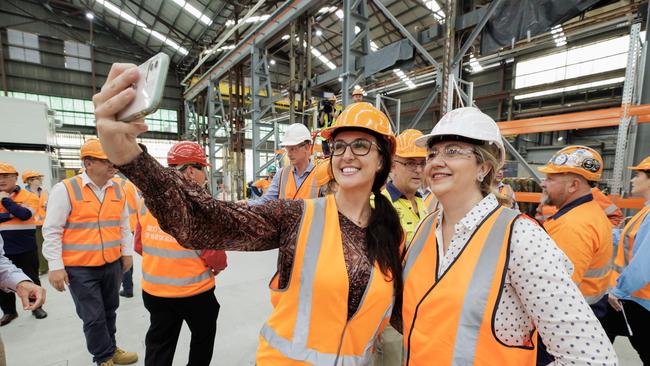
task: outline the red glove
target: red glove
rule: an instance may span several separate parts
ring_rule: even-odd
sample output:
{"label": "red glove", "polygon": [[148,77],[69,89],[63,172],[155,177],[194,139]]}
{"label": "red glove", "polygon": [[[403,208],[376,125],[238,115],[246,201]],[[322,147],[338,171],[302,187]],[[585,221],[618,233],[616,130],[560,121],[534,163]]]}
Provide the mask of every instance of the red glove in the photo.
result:
{"label": "red glove", "polygon": [[211,268],[214,274],[216,275],[227,267],[227,256],[224,250],[205,249],[207,250],[202,250],[200,256],[207,266]]}

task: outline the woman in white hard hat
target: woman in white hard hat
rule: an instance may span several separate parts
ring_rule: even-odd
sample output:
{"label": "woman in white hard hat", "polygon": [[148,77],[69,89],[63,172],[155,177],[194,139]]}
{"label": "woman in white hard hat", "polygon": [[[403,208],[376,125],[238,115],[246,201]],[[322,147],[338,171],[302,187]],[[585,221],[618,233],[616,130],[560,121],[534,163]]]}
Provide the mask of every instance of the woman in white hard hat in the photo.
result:
{"label": "woman in white hard hat", "polygon": [[[395,149],[395,140],[387,116],[368,103],[355,103],[343,112],[335,125],[322,132],[330,142],[332,154],[330,168],[337,183],[335,193],[323,198],[304,200],[274,200],[258,206],[216,201],[197,186],[183,180],[176,171],[164,168],[138,146],[135,137],[147,129],[143,120],[127,123],[116,122],[115,114],[134,98],[128,87],[138,79],[131,65],[114,65],[104,88],[94,98],[98,133],[107,154],[142,191],[148,208],[158,219],[161,227],[185,246],[196,243],[205,248],[245,251],[259,251],[279,248],[278,271],[272,286],[274,310],[262,329],[256,360],[256,365],[366,365],[371,355],[375,339],[388,322],[393,308],[400,309],[401,279],[400,245],[403,235],[397,214],[380,192],[390,170],[392,153]],[[377,197],[374,210],[370,205],[371,191]]]}
{"label": "woman in white hard hat", "polygon": [[504,162],[505,152],[498,127],[492,119],[475,108],[467,107],[450,111],[436,125],[430,134],[420,137],[415,143],[428,149],[425,174],[431,178],[431,189],[439,201],[440,209],[428,215],[420,224],[407,250],[403,274],[404,281],[403,306],[405,365],[535,365],[537,331],[559,365],[616,364],[616,355],[602,328],[571,279],[571,264],[540,226],[517,211],[503,207],[495,190],[494,175]]}

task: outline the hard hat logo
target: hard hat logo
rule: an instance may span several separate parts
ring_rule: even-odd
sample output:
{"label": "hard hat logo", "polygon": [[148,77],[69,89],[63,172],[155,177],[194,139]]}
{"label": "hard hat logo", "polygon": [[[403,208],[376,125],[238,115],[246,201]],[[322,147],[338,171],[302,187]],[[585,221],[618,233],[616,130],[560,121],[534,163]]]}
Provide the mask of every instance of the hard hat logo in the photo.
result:
{"label": "hard hat logo", "polygon": [[596,151],[585,146],[568,146],[559,151],[549,160],[548,164],[538,169],[540,172],[548,174],[561,173],[572,173],[580,175],[590,181],[596,181],[600,180],[603,168],[603,162],[600,154]]}
{"label": "hard hat logo", "polygon": [[600,169],[600,164],[597,160],[590,158],[586,158],[582,163],[582,167],[585,169],[594,173],[598,172]]}

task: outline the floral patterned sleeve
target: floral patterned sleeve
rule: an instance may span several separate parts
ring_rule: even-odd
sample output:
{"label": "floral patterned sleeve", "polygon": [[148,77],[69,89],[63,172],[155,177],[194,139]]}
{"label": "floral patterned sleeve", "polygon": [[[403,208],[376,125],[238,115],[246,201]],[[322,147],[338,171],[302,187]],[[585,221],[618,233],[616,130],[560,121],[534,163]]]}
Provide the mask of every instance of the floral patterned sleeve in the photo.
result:
{"label": "floral patterned sleeve", "polygon": [[303,209],[303,201],[274,200],[259,206],[250,206],[245,204],[215,200],[204,188],[183,178],[179,171],[161,166],[143,147],[144,152],[131,162],[117,168],[141,190],[147,207],[157,219],[162,229],[174,237],[184,247],[195,249],[219,249],[241,251],[261,251],[279,248],[288,242],[286,238],[293,237],[298,228]]}

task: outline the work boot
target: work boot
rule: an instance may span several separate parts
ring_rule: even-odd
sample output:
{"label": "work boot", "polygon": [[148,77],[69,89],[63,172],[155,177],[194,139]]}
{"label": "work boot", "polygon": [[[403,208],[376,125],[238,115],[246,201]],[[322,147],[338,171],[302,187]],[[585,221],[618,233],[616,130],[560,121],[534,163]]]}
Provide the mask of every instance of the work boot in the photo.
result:
{"label": "work boot", "polygon": [[138,357],[137,353],[133,352],[128,352],[123,350],[118,347],[117,347],[115,352],[112,358],[112,363],[116,364],[117,365],[126,365],[135,363],[138,359]]}
{"label": "work boot", "polygon": [[44,310],[41,308],[39,308],[32,311],[32,315],[37,319],[43,319],[47,317],[48,315],[48,313]]}
{"label": "work boot", "polygon": [[114,363],[112,359],[109,359],[109,360],[99,363],[99,366],[114,366]]}
{"label": "work boot", "polygon": [[2,318],[0,318],[0,326],[4,326],[8,324],[19,316],[18,315],[17,313],[7,313],[9,314],[4,314]]}
{"label": "work boot", "polygon": [[132,289],[131,291],[124,290],[120,290],[119,295],[126,298],[131,298],[133,297],[133,293]]}

